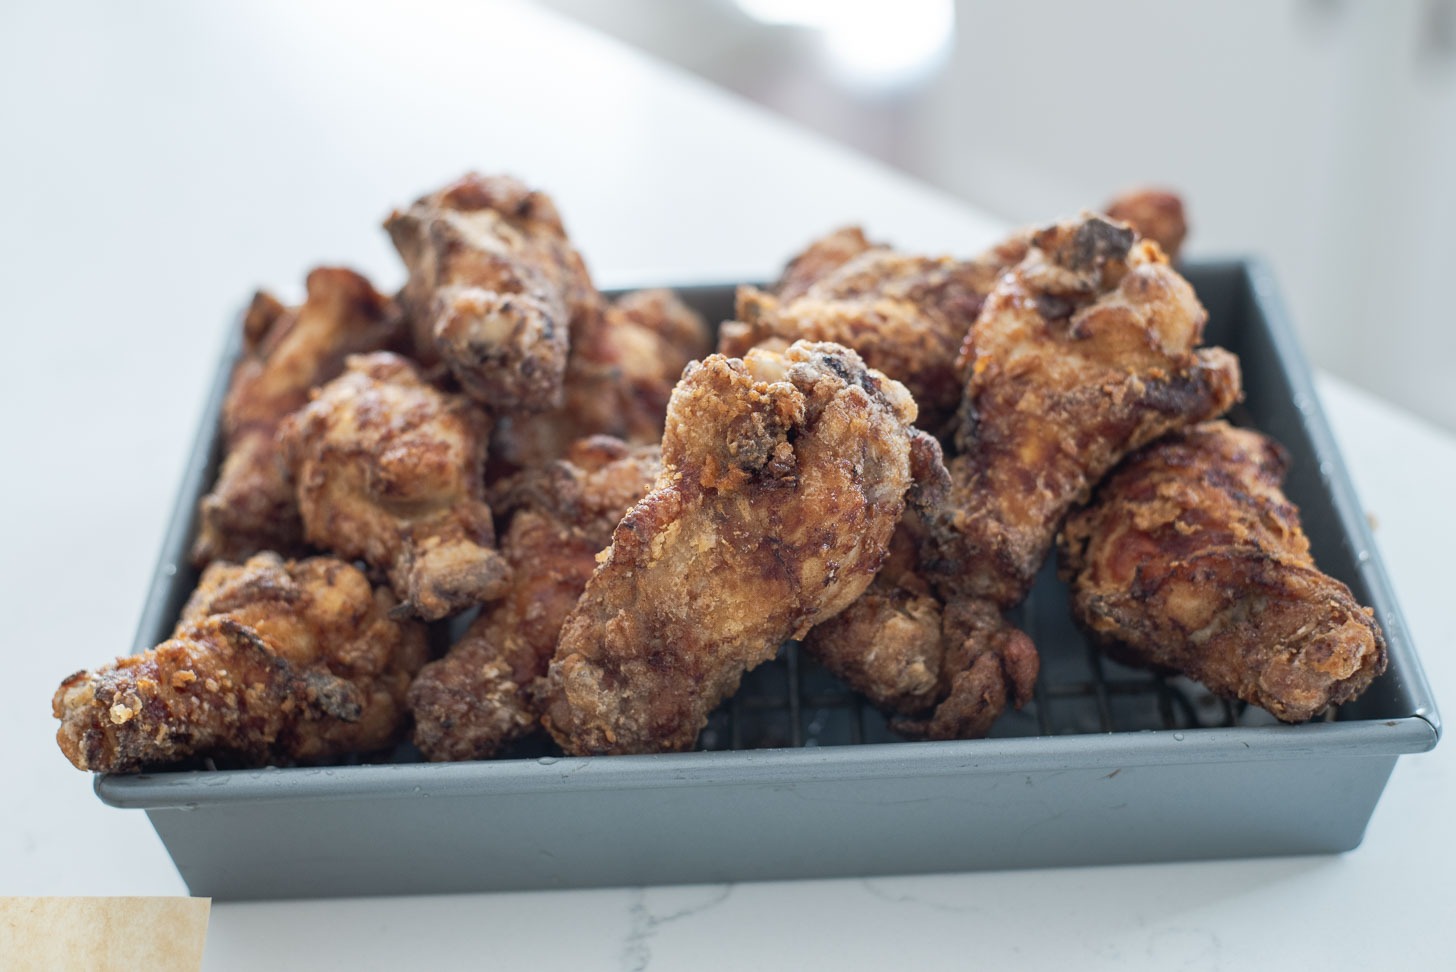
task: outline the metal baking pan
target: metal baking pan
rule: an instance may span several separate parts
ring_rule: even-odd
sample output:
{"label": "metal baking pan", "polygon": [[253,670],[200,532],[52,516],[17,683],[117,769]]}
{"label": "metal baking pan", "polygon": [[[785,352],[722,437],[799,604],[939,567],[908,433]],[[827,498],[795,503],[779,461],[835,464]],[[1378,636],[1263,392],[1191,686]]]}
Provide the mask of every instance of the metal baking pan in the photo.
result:
{"label": "metal baking pan", "polygon": [[[558,759],[538,743],[488,763],[426,764],[406,744],[384,764],[97,776],[96,793],[112,807],[144,808],[193,894],[233,899],[451,892],[822,877],[1338,852],[1356,847],[1399,754],[1430,750],[1441,729],[1430,691],[1268,271],[1256,262],[1193,263],[1184,269],[1211,313],[1208,339],[1239,354],[1248,396],[1232,418],[1279,438],[1294,458],[1286,492],[1300,505],[1317,562],[1375,610],[1389,642],[1390,668],[1363,697],[1320,722],[1285,727],[1257,708],[1220,703],[1194,683],[1123,668],[1091,651],[1069,617],[1064,590],[1048,568],[1019,617],[1043,653],[1043,669],[1033,704],[1000,720],[989,740],[901,743],[880,718],[789,644],[777,660],[748,675],[738,696],[713,716],[695,753]],[[236,339],[218,372],[137,633],[137,651],[164,641],[197,577],[186,556],[195,528],[196,501],[212,481],[220,453],[216,428]],[[731,317],[733,287],[704,285],[679,292],[712,321]]]}

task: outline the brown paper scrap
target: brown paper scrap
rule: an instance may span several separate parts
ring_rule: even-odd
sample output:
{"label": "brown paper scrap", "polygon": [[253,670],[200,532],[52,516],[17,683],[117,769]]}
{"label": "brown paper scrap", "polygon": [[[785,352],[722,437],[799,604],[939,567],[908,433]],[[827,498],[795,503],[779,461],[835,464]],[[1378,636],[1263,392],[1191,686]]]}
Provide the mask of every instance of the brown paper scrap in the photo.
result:
{"label": "brown paper scrap", "polygon": [[201,966],[211,902],[210,898],[147,897],[0,897],[0,968],[30,972],[50,972],[54,970],[148,970],[152,972],[198,972]]}

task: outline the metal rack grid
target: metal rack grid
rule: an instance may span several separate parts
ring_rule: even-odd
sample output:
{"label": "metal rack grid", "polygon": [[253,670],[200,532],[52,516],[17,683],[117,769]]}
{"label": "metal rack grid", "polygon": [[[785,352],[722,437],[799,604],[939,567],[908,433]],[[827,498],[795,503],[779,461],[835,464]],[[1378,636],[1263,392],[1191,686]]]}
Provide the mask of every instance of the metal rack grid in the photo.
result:
{"label": "metal rack grid", "polygon": [[[1067,608],[1067,591],[1048,564],[1025,603],[1012,614],[1012,620],[1025,630],[1041,652],[1042,664],[1033,699],[1023,710],[1004,713],[990,732],[994,738],[1270,725],[1278,721],[1261,708],[1217,698],[1198,682],[1125,666],[1104,656],[1075,625]],[[704,751],[849,745],[904,741],[889,728],[886,718],[791,642],[770,662],[748,673],[734,698],[714,712],[699,739],[698,748]],[[1331,722],[1338,717],[1333,709],[1323,717]]]}

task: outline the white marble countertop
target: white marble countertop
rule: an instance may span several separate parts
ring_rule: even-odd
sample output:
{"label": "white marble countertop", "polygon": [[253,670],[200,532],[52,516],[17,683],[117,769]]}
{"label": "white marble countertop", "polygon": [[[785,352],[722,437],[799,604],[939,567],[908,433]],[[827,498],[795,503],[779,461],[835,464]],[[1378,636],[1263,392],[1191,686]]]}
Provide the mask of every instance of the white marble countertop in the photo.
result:
{"label": "white marble countertop", "polygon": [[[9,366],[0,389],[5,439],[0,570],[8,676],[0,726],[12,752],[12,778],[0,794],[0,894],[180,894],[186,891],[143,814],[105,808],[56,750],[47,701],[61,677],[127,648],[225,324],[256,285],[298,295],[305,269],[319,262],[348,262],[391,287],[403,276],[378,222],[392,206],[470,167],[517,172],[552,192],[601,284],[761,278],[815,233],[852,220],[907,248],[974,252],[1001,228],[966,207],[557,18],[516,4],[159,4],[124,8],[98,1],[5,7],[0,23],[0,184],[9,186],[0,260]],[[1425,967],[1448,967],[1456,950],[1449,879],[1456,869],[1448,819],[1456,792],[1456,755],[1450,745],[1400,760],[1359,850],[1331,857],[722,886],[214,905],[207,969],[474,966],[737,969],[745,967],[944,968],[1005,963],[1090,969],[1372,968],[1399,957]],[[1456,680],[1449,552],[1456,544],[1448,499],[1456,474],[1456,439],[1331,378],[1320,378],[1320,389],[1440,704]]]}

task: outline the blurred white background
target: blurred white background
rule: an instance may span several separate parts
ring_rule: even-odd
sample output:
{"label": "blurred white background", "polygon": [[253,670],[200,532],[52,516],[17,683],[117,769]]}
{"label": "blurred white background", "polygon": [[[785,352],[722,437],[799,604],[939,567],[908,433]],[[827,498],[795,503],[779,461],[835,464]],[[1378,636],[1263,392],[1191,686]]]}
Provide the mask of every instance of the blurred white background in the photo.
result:
{"label": "blurred white background", "polygon": [[[1319,365],[1450,428],[1456,428],[1456,320],[1448,296],[1456,257],[1456,140],[1456,0],[1277,0],[1187,4],[1142,0],[994,2],[981,0],[538,0],[1017,223],[1043,221],[1099,202],[1130,183],[1153,182],[1179,189],[1190,205],[1190,257],[1255,253],[1271,261],[1310,355]],[[724,152],[752,153],[752,146],[724,145]]]}

